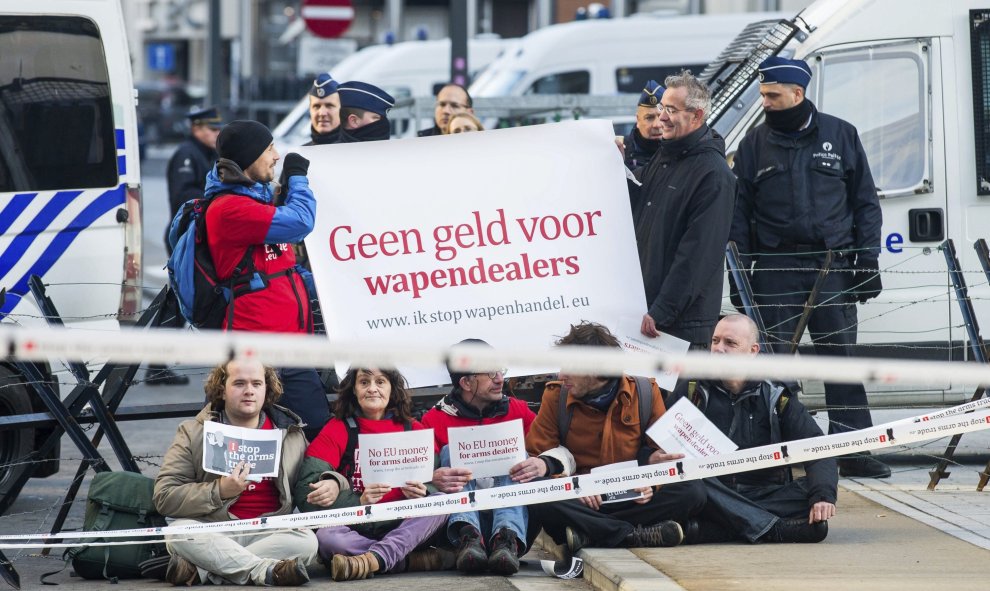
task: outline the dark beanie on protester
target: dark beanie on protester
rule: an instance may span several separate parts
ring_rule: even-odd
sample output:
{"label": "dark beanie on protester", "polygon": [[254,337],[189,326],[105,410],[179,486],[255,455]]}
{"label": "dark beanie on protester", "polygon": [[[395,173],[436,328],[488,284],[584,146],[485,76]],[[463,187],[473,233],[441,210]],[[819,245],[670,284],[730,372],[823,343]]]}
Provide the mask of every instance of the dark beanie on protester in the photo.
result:
{"label": "dark beanie on protester", "polygon": [[267,127],[255,121],[247,120],[235,120],[226,125],[221,131],[217,138],[216,147],[220,158],[228,159],[236,163],[244,171],[255,162],[273,142],[273,136]]}
{"label": "dark beanie on protester", "polygon": [[[448,362],[447,367],[453,389],[455,392],[460,390],[459,381],[461,377],[467,377],[479,372],[469,372],[452,368]],[[491,348],[491,345],[483,340],[474,338],[470,338],[461,341],[454,346],[467,345],[475,345],[487,347]]]}

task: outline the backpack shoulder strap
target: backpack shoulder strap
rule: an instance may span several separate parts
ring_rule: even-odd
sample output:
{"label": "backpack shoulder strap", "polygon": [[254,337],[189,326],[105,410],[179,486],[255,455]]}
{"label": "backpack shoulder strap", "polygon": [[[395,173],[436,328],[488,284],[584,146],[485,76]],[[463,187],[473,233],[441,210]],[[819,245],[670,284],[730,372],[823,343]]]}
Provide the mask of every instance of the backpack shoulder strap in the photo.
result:
{"label": "backpack shoulder strap", "polygon": [[652,418],[652,407],[653,387],[650,378],[642,376],[631,376],[635,379],[639,404],[639,410],[641,437],[641,446],[647,445],[647,439],[646,430]]}
{"label": "backpack shoulder strap", "polygon": [[571,415],[567,405],[568,390],[561,384],[559,392],[558,409],[557,421],[559,446],[566,447],[566,437],[571,420]]}
{"label": "backpack shoulder strap", "polygon": [[354,463],[354,453],[357,448],[359,429],[355,419],[353,417],[349,417],[344,420],[348,435],[347,444],[341,458],[340,464],[337,470],[344,476],[349,479],[356,467]]}

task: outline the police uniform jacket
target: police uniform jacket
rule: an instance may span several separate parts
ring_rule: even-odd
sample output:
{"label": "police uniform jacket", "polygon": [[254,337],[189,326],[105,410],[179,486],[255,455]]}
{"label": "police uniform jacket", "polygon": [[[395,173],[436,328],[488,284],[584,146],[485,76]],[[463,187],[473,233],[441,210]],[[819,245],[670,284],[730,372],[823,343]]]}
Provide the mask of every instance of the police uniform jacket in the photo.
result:
{"label": "police uniform jacket", "polygon": [[659,144],[659,140],[655,140],[651,141],[643,138],[635,126],[632,130],[624,139],[624,163],[631,171],[646,165],[657,150]]}
{"label": "police uniform jacket", "polygon": [[190,199],[203,197],[204,189],[207,175],[213,167],[218,158],[216,151],[206,146],[191,136],[180,144],[168,162],[166,173],[171,216],[174,217],[183,204]]}
{"label": "police uniform jacket", "polygon": [[[690,382],[682,381],[666,402],[671,407],[682,397],[686,397],[703,411],[706,417],[724,433],[741,449],[745,449],[789,441],[822,436],[822,431],[803,405],[785,386],[768,381],[748,383],[738,395],[730,394],[718,381],[700,380],[692,387]],[[808,482],[809,506],[821,501],[836,503],[838,474],[835,458],[825,458],[804,463]],[[719,478],[728,485],[772,486],[785,484],[791,480],[790,467],[781,466],[727,475]]]}
{"label": "police uniform jacket", "polygon": [[681,140],[663,142],[647,166],[635,172],[642,187],[629,186],[633,217],[649,315],[653,318],[658,329],[693,343],[707,343],[718,319],[722,296],[724,251],[732,218],[735,179],[726,162],[724,139],[704,125]]}
{"label": "police uniform jacket", "polygon": [[735,241],[742,253],[781,252],[857,248],[857,266],[876,262],[879,256],[882,214],[866,155],[854,126],[842,120],[813,109],[810,126],[792,135],[773,130],[764,123],[745,136],[735,157],[734,170],[738,178],[738,191],[730,239]]}

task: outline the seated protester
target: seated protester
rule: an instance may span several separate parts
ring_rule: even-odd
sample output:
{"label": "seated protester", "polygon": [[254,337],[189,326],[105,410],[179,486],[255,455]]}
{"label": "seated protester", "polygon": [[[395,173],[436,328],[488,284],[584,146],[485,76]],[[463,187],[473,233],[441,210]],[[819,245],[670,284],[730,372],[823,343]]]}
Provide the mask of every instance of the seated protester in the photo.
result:
{"label": "seated protester", "polygon": [[[230,361],[211,370],[204,387],[209,403],[195,418],[181,423],[156,478],[154,492],[156,511],[174,519],[173,526],[283,515],[291,513],[294,505],[291,493],[305,455],[306,441],[299,417],[276,404],[282,393],[282,386],[274,370],[255,360]],[[198,535],[194,538],[166,537],[166,544],[171,556],[165,579],[174,585],[194,585],[203,583],[272,586],[299,586],[310,580],[306,568],[316,557],[317,539],[311,530],[301,529],[242,535],[219,533]],[[230,475],[223,476],[203,471],[204,424],[207,420],[252,429],[280,429],[283,437],[278,478],[263,478],[260,482],[248,480],[251,468],[242,461]]]}
{"label": "seated protester", "polygon": [[[740,540],[752,542],[820,542],[828,535],[827,519],[835,515],[838,477],[835,458],[804,462],[806,476],[793,479],[789,465],[705,479],[707,504],[698,521],[688,527],[689,542],[695,543]],[[781,384],[769,381],[728,380],[684,381],[667,400],[670,405],[685,396],[702,410],[708,419],[743,449],[820,436],[823,432],[799,400]],[[758,331],[754,322],[745,315],[734,314],[724,318],[716,325],[712,340],[712,353],[756,356],[759,352]]]}
{"label": "seated protester", "polygon": [[[423,424],[434,431],[441,454],[441,467],[434,472],[433,483],[440,491],[450,493],[531,481],[545,473],[545,463],[537,458],[530,458],[511,467],[509,475],[476,481],[468,468],[450,468],[448,428],[485,425],[521,419],[524,433],[528,431],[535,415],[524,401],[509,397],[502,392],[505,370],[479,373],[466,373],[449,369],[452,390],[423,416]],[[466,573],[479,573],[487,570],[495,574],[510,575],[519,571],[519,557],[527,552],[528,513],[525,506],[509,506],[493,510],[450,514],[446,535],[457,550],[456,569]],[[468,339],[458,344],[489,345],[479,339]]]}
{"label": "seated protester", "polygon": [[395,99],[385,91],[373,85],[357,81],[349,81],[339,85],[341,132],[337,143],[349,143],[370,141],[389,140],[391,131],[387,113],[394,105]]}
{"label": "seated protester", "polygon": [[[589,473],[592,468],[636,459],[640,465],[683,458],[682,454],[666,454],[644,435],[645,430],[665,412],[661,391],[650,378],[650,416],[641,416],[637,379],[631,376],[592,376],[560,372],[560,380],[546,383],[539,413],[526,437],[527,451],[553,466],[549,476],[564,476]],[[683,526],[704,506],[704,486],[696,480],[639,489],[643,496],[634,500],[603,503],[600,495],[571,500],[531,505],[530,514],[558,544],[566,544],[572,554],[584,547],[666,547],[679,545],[684,539]],[[620,344],[605,326],[585,322],[575,326],[557,344],[563,346],[577,345],[620,348]],[[570,415],[570,422],[565,433],[560,433],[560,426],[568,423],[558,418],[562,408]]]}
{"label": "seated protester", "polygon": [[338,142],[340,130],[340,98],[338,92],[338,83],[332,78],[331,73],[327,72],[318,75],[314,80],[308,95],[311,129],[311,141],[303,145],[307,146],[333,144]]}
{"label": "seated protester", "polygon": [[624,149],[624,163],[631,170],[645,166],[650,160],[659,147],[661,140],[661,120],[660,115],[662,108],[660,101],[666,89],[654,80],[649,80],[644,87],[640,97],[636,113],[636,122],[633,128],[623,141]]}
{"label": "seated protester", "polygon": [[[358,461],[358,433],[389,433],[423,429],[423,425],[412,418],[410,397],[401,374],[394,370],[351,368],[342,381],[333,417],[324,427],[307,449],[301,476],[295,487],[299,508],[304,511],[314,511],[419,498],[428,495],[428,487],[421,482],[407,482],[405,486],[392,489],[389,485],[363,482]],[[377,572],[392,572],[438,570],[453,567],[453,553],[432,548],[413,551],[424,546],[447,522],[446,516],[441,515],[346,526],[330,526],[317,530],[320,557],[331,569],[331,577],[337,581],[368,578]]]}

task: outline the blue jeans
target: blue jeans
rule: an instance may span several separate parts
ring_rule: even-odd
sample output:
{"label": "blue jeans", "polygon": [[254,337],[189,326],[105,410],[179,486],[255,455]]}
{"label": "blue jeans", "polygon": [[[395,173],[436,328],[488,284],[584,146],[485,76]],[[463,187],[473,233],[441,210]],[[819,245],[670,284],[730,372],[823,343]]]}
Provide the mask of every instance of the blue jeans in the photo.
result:
{"label": "blue jeans", "polygon": [[[508,528],[516,534],[520,546],[526,546],[528,521],[528,512],[526,506],[515,506],[495,509],[488,511],[475,511],[451,514],[448,521],[447,536],[452,544],[457,548],[460,529],[465,525],[471,525],[481,533],[484,540],[490,541],[494,533],[503,528]],[[512,479],[507,475],[494,477],[494,487],[513,484]],[[450,459],[448,446],[444,446],[441,451],[441,466],[450,468]],[[469,491],[476,490],[476,483],[473,479],[465,485],[463,491]]]}

